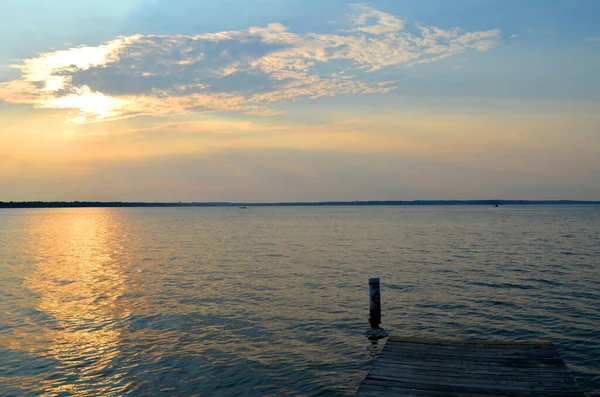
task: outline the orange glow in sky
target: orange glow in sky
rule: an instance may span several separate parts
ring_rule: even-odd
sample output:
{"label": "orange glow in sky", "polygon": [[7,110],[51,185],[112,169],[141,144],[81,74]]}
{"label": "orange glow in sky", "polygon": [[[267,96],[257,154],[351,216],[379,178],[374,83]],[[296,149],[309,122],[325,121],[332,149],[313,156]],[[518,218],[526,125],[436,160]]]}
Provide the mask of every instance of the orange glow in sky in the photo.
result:
{"label": "orange glow in sky", "polygon": [[[162,26],[139,17],[139,25],[117,23],[131,13],[161,14],[160,5],[114,4],[109,9],[69,9],[66,1],[46,11],[58,19],[19,27],[10,20],[3,30],[7,35],[0,47],[0,200],[251,201],[464,199],[473,198],[527,199],[599,199],[600,141],[600,84],[593,65],[600,63],[600,41],[580,9],[565,20],[559,9],[548,8],[548,20],[517,21],[503,14],[474,20],[468,13],[449,13],[445,3],[427,12],[417,4],[341,4],[323,13],[318,3],[292,6],[286,18],[271,10],[260,17],[243,11],[246,3],[240,3],[239,15],[217,5],[212,16],[196,26],[166,18]],[[68,21],[89,20],[96,30],[83,31],[60,19],[74,13]],[[92,14],[106,12],[105,25],[93,25]],[[12,15],[26,15],[27,9],[13,4]],[[171,12],[193,13],[198,10],[176,7]],[[300,17],[311,13],[311,24]]]}

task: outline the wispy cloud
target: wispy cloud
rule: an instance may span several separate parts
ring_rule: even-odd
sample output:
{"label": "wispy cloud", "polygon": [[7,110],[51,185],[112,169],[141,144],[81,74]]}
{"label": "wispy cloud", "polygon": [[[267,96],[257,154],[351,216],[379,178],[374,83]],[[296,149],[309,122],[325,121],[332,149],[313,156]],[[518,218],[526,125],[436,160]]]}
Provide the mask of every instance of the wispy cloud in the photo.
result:
{"label": "wispy cloud", "polygon": [[586,38],[586,41],[591,42],[600,42],[600,36],[594,36]]}
{"label": "wispy cloud", "polygon": [[[350,19],[356,26],[351,31],[368,33],[376,35],[380,35],[388,33],[394,33],[403,29],[406,22],[392,15],[373,9],[367,5],[363,4],[354,4],[353,7],[355,12],[349,15]],[[369,21],[373,19],[377,21],[374,23]]]}
{"label": "wispy cloud", "polygon": [[78,47],[42,54],[12,66],[22,72],[22,79],[0,83],[0,100],[13,103],[23,103],[45,108],[73,109],[70,121],[87,122],[124,118],[139,115],[166,115],[196,113],[206,111],[241,111],[254,115],[266,116],[280,113],[270,108],[273,103],[283,100],[313,99],[325,96],[385,93],[395,89],[396,81],[380,78],[379,70],[391,67],[407,67],[439,60],[471,50],[485,51],[499,44],[500,30],[466,32],[458,28],[447,30],[406,21],[362,4],[352,5],[348,20],[349,28],[331,33],[296,33],[279,23],[239,30],[197,35],[138,35],[119,37],[95,47]]}

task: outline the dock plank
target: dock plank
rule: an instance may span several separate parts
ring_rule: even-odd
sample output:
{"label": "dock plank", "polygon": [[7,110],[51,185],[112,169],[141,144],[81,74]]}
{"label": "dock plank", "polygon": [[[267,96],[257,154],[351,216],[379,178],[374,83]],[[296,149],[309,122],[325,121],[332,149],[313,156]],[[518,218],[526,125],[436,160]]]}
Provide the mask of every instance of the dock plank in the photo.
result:
{"label": "dock plank", "polygon": [[501,366],[497,366],[492,368],[473,365],[466,366],[464,365],[444,365],[426,364],[410,362],[406,363],[380,359],[374,364],[373,369],[385,368],[400,371],[416,371],[424,373],[448,373],[452,374],[461,373],[467,374],[471,376],[478,376],[490,378],[512,378],[517,379],[522,378],[529,379],[533,376],[539,378],[563,379],[565,380],[573,378],[567,368],[561,368],[551,371],[544,369],[541,370],[537,368],[521,369],[517,372],[512,368],[505,368]]}
{"label": "dock plank", "polygon": [[442,354],[450,354],[461,353],[497,355],[508,355],[515,354],[536,357],[543,355],[552,355],[559,356],[554,346],[550,345],[532,346],[534,345],[517,345],[511,346],[506,344],[502,345],[463,344],[449,345],[445,344],[405,343],[398,340],[388,340],[387,344],[390,349],[400,349],[408,351],[413,351],[434,350]]}
{"label": "dock plank", "polygon": [[358,389],[356,396],[363,397],[378,396],[471,397],[476,395],[490,397],[508,396],[519,397],[523,396],[550,397],[580,397],[584,395],[553,344],[549,342],[511,342],[440,340],[413,338],[390,337],[372,368]]}

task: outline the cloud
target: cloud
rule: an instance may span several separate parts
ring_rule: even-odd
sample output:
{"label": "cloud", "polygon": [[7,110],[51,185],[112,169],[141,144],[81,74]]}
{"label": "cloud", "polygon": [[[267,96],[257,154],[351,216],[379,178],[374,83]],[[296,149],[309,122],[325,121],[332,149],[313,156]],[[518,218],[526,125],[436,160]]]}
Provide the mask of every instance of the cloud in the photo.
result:
{"label": "cloud", "polygon": [[[350,15],[351,21],[357,26],[350,31],[369,33],[375,35],[379,35],[401,31],[404,27],[406,21],[399,19],[392,15],[379,11],[375,10],[364,4],[354,4],[352,6],[357,14],[353,15]],[[371,22],[375,19],[375,23]]]}
{"label": "cloud", "polygon": [[85,46],[41,54],[12,66],[22,72],[22,79],[0,83],[0,101],[28,104],[41,108],[73,109],[70,121],[78,123],[118,119],[141,115],[161,116],[209,111],[241,111],[249,114],[266,116],[279,113],[269,107],[280,100],[314,99],[326,96],[386,93],[396,89],[396,81],[384,80],[377,71],[392,67],[407,67],[440,60],[470,50],[485,51],[499,45],[500,30],[465,32],[458,28],[447,30],[406,21],[363,4],[351,5],[348,21],[350,28],[330,33],[296,33],[279,23],[239,30],[196,35],[135,35],[118,37],[95,47]]}
{"label": "cloud", "polygon": [[594,37],[590,37],[586,38],[586,41],[591,42],[600,42],[600,36],[592,36]]}

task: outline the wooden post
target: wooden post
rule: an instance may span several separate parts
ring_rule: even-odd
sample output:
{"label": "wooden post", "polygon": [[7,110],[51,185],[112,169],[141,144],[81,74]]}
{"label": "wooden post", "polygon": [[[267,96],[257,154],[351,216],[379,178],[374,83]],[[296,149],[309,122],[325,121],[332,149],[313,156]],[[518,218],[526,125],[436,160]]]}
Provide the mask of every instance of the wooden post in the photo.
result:
{"label": "wooden post", "polygon": [[372,328],[376,329],[380,329],[379,325],[381,322],[381,307],[380,284],[380,278],[369,278],[369,304],[370,316],[369,320]]}

